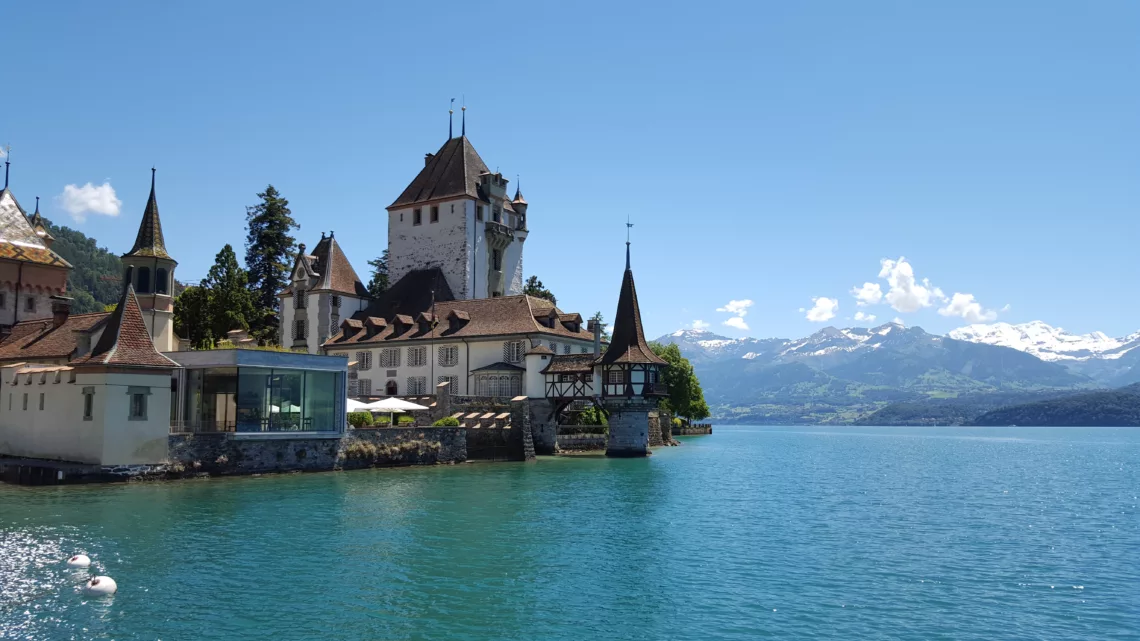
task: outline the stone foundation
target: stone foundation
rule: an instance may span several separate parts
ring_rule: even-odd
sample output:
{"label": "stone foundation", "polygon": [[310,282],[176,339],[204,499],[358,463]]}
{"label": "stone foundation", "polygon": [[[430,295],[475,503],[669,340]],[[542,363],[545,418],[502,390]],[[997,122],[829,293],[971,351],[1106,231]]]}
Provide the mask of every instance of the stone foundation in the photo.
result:
{"label": "stone foundation", "polygon": [[614,457],[643,457],[649,455],[649,413],[654,409],[652,405],[636,399],[628,400],[607,399],[604,404],[608,412],[609,432],[605,456]]}
{"label": "stone foundation", "polygon": [[554,406],[550,401],[542,399],[532,399],[528,401],[534,452],[540,455],[551,455],[557,452],[557,419]]}

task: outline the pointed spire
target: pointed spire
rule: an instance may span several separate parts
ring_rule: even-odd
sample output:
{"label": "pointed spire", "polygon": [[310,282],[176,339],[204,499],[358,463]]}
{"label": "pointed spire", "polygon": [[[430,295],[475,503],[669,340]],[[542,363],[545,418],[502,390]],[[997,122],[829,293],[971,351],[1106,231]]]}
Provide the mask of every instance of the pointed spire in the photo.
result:
{"label": "pointed spire", "polygon": [[39,205],[40,197],[36,196],[36,205],[34,213],[31,219],[30,223],[38,237],[44,240],[45,244],[50,248],[51,244],[54,239],[48,232],[45,224],[39,210]]}
{"label": "pointed spire", "polygon": [[150,192],[148,200],[134,245],[131,250],[125,256],[159,257],[172,260],[165,247],[161,224],[156,197],[156,168],[152,167],[152,179]]}
{"label": "pointed spire", "polygon": [[627,242],[626,269],[623,277],[610,345],[600,359],[596,362],[602,365],[611,365],[615,363],[649,363],[664,364],[664,361],[653,352],[644,336],[639,307],[633,275],[629,265],[629,243]]}
{"label": "pointed spire", "polygon": [[513,198],[512,202],[516,204],[527,204],[527,202],[523,196],[521,192],[521,180],[517,179],[518,181],[516,185],[516,192]]}
{"label": "pointed spire", "polygon": [[35,217],[39,217],[40,213],[39,211],[39,207],[40,197],[36,195],[36,204],[34,214]]}

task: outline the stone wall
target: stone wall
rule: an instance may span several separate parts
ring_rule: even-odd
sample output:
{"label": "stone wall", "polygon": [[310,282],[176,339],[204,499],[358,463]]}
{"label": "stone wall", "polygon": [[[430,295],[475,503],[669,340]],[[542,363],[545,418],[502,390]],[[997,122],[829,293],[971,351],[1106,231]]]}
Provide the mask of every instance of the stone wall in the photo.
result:
{"label": "stone wall", "polygon": [[521,396],[512,399],[511,408],[510,440],[512,460],[529,461],[535,460],[536,455],[531,427],[531,419],[529,403],[527,397]]}
{"label": "stone wall", "polygon": [[606,455],[617,457],[640,457],[649,455],[649,414],[653,406],[637,399],[627,400],[610,399],[604,402],[609,415],[609,435],[606,448]]}
{"label": "stone wall", "polygon": [[368,467],[463,462],[466,458],[466,431],[460,428],[387,428],[351,430],[342,438],[250,439],[233,438],[232,433],[170,435],[170,465],[168,469],[172,474],[192,474],[231,475],[299,471],[319,471]]}
{"label": "stone wall", "polygon": [[510,428],[500,427],[481,427],[479,428],[466,428],[467,450],[467,457],[472,460],[511,460],[510,443]]}
{"label": "stone wall", "polygon": [[557,436],[557,443],[559,452],[570,451],[602,451],[606,450],[608,437],[604,434],[562,434]]}
{"label": "stone wall", "polygon": [[672,434],[675,436],[681,436],[704,435],[712,434],[712,426],[709,424],[695,424],[672,429]]}
{"label": "stone wall", "polygon": [[551,455],[557,452],[557,422],[553,405],[550,401],[543,399],[528,399],[533,444],[535,453],[542,455]]}

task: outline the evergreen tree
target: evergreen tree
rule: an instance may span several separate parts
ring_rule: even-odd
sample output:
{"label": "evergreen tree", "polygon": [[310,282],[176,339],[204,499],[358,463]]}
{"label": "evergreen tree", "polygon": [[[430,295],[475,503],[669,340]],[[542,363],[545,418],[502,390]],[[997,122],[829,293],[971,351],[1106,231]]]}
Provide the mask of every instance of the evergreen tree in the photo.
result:
{"label": "evergreen tree", "polygon": [[534,297],[548,300],[557,306],[557,301],[552,292],[546,289],[541,281],[536,276],[532,275],[527,280],[524,286],[523,293]]}
{"label": "evergreen tree", "polygon": [[675,415],[691,420],[699,420],[709,416],[709,408],[704,398],[700,383],[690,362],[682,356],[679,347],[675,344],[663,345],[659,343],[651,343],[654,353],[666,361],[670,366],[663,371],[662,381],[668,386],[669,396],[661,404]]}
{"label": "evergreen tree", "polygon": [[201,286],[209,290],[208,310],[210,315],[209,322],[212,337],[215,341],[225,337],[228,331],[236,329],[250,329],[251,319],[260,320],[264,318],[254,303],[254,294],[248,287],[248,276],[245,270],[241,268],[232,247],[228,244],[216,255],[215,262]]}
{"label": "evergreen tree", "polygon": [[611,340],[611,337],[609,333],[606,329],[606,323],[603,315],[601,311],[598,311],[589,319],[602,327],[602,341],[608,344]]}
{"label": "evergreen tree", "polygon": [[287,260],[295,253],[295,238],[290,235],[291,230],[300,228],[292,217],[287,201],[272,185],[268,185],[264,192],[257,194],[261,202],[247,209],[247,232],[245,261],[248,270],[249,288],[253,295],[252,301],[257,312],[246,317],[252,336],[269,343],[278,343],[278,303],[277,294],[286,286],[290,265]]}
{"label": "evergreen tree", "polygon": [[197,349],[208,349],[214,345],[215,339],[212,332],[210,290],[201,286],[185,288],[183,292],[176,297],[174,303],[174,331],[181,338],[189,341],[192,348]]}
{"label": "evergreen tree", "polygon": [[368,261],[368,265],[372,268],[372,275],[367,287],[369,294],[373,297],[378,297],[389,288],[389,279],[388,262],[389,252],[386,248],[378,258]]}

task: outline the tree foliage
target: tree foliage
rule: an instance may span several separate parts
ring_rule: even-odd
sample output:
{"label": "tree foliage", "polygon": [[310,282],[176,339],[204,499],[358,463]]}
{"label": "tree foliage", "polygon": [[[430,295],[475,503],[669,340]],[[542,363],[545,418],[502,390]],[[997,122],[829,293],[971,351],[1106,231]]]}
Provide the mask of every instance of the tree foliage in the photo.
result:
{"label": "tree foliage", "polygon": [[197,348],[209,347],[225,337],[230,330],[251,328],[251,319],[260,319],[259,312],[254,303],[254,295],[248,287],[248,275],[238,262],[232,246],[227,244],[216,256],[215,263],[210,269],[206,278],[196,287],[189,287],[175,299],[175,332],[181,337],[190,341],[191,345]]}
{"label": "tree foliage", "polygon": [[1082,393],[1050,400],[1040,401],[1007,407],[988,412],[974,419],[971,424],[987,426],[1006,426],[1010,425],[1056,427],[1131,427],[1140,426],[1140,383],[1114,390]]}
{"label": "tree foliage", "polygon": [[117,303],[121,293],[123,268],[120,258],[106,249],[97,245],[97,241],[76,230],[57,226],[45,218],[44,223],[47,230],[55,239],[51,249],[74,266],[68,277],[68,295],[73,298],[71,312],[76,314],[103,311],[105,305]]}
{"label": "tree foliage", "polygon": [[607,326],[601,311],[598,311],[589,319],[602,327],[602,341],[608,344],[611,340],[611,336],[607,329]]}
{"label": "tree foliage", "polygon": [[370,280],[367,285],[368,292],[373,297],[378,297],[388,289],[389,285],[389,270],[388,266],[389,254],[389,250],[386,248],[378,258],[368,261],[368,265],[372,268],[372,275]]}
{"label": "tree foliage", "polygon": [[553,304],[557,305],[557,300],[553,293],[549,290],[545,288],[543,284],[536,276],[532,275],[527,280],[524,285],[523,293],[538,298],[548,300]]}
{"label": "tree foliage", "polygon": [[287,284],[290,266],[289,259],[295,252],[296,239],[289,232],[300,227],[292,217],[287,201],[270,183],[263,192],[256,194],[262,200],[256,205],[247,208],[247,231],[245,261],[248,272],[248,288],[253,293],[252,302],[256,311],[245,318],[253,336],[267,342],[279,343],[278,327],[277,295]]}
{"label": "tree foliage", "polygon": [[668,386],[669,396],[662,404],[664,408],[669,410],[674,414],[690,420],[699,420],[709,416],[709,408],[704,398],[699,380],[690,362],[682,356],[679,347],[675,344],[664,345],[656,342],[651,344],[653,352],[670,364],[663,374],[663,382]]}

